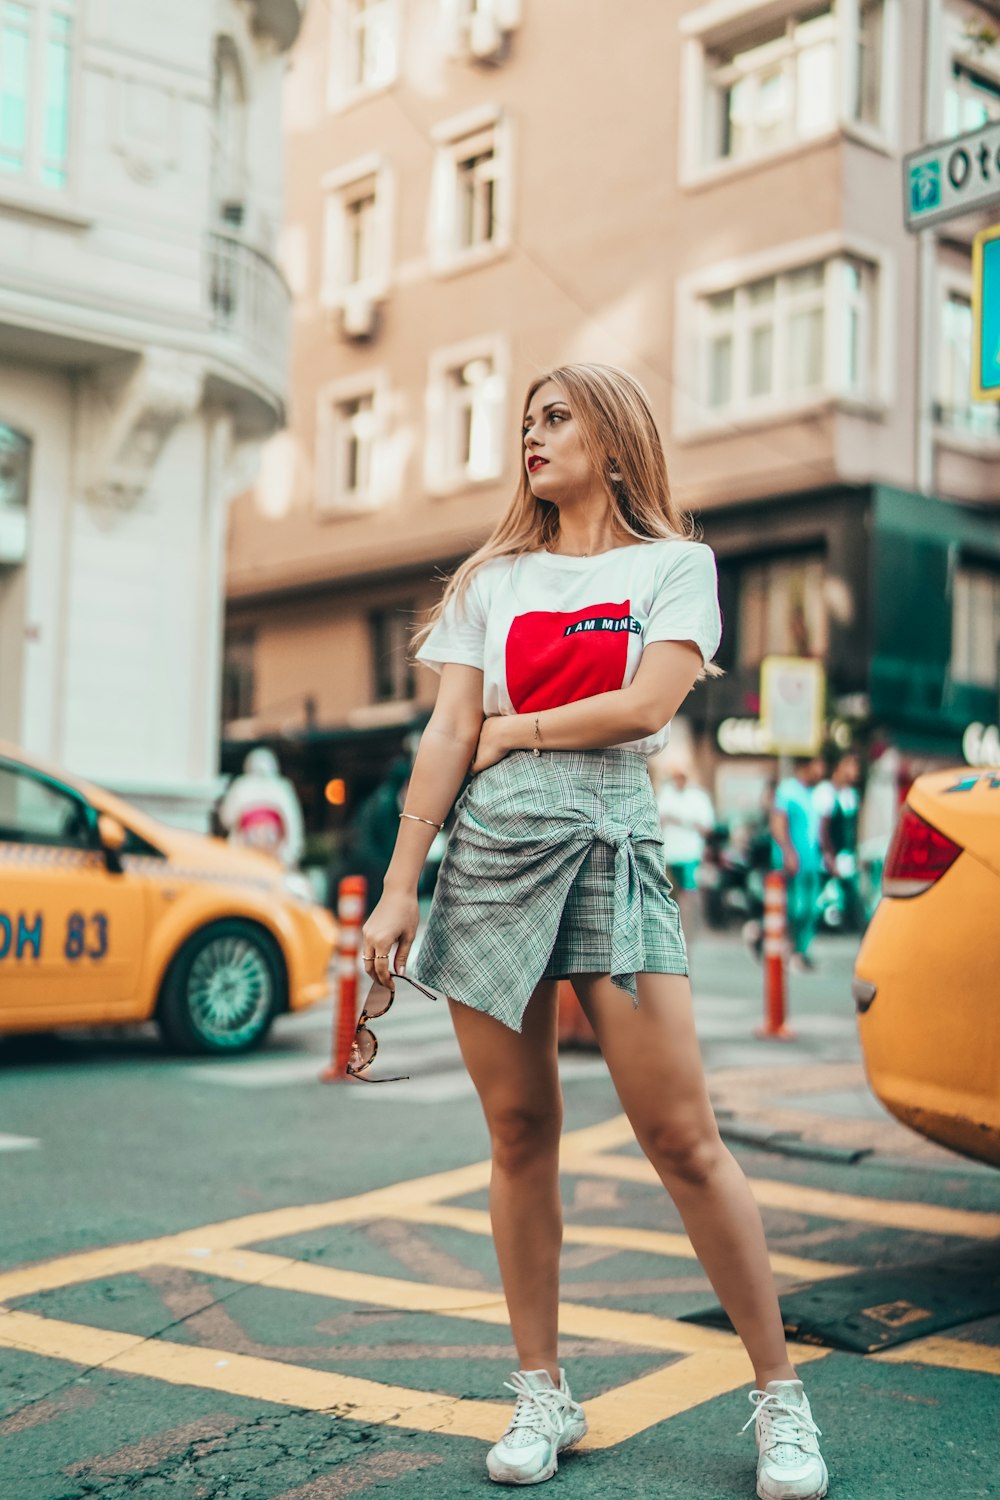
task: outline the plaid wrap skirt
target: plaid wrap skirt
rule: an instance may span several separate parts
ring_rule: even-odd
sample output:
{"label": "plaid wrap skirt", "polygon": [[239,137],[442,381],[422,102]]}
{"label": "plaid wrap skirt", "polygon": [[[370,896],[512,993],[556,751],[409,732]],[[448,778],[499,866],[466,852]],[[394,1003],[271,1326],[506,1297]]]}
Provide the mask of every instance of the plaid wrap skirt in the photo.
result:
{"label": "plaid wrap skirt", "polygon": [[421,982],[520,1031],[527,1002],[540,978],[561,979],[580,973],[606,974],[637,1003],[635,975],[640,972],[688,974],[687,958],[677,905],[671,898],[655,801],[643,755],[614,748],[588,751],[516,751],[475,777],[456,804],[455,822],[441,867],[423,938],[411,971]]}

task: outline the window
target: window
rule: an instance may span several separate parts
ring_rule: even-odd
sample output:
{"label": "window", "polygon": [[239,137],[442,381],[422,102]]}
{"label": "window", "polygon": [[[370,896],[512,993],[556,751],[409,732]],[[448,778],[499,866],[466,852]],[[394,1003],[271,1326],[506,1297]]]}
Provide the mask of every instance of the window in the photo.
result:
{"label": "window", "polygon": [[334,0],[332,11],[329,93],[330,103],[335,106],[347,104],[356,97],[391,84],[397,77],[399,17],[397,0]]}
{"label": "window", "polygon": [[9,510],[26,511],[28,503],[28,493],[30,462],[32,446],[30,439],[4,424],[0,424],[0,513]]}
{"label": "window", "polygon": [[450,351],[443,351],[432,359],[428,403],[428,487],[435,490],[448,489],[499,477],[503,467],[503,430],[507,387],[504,352],[497,343],[485,345],[469,345]]}
{"label": "window", "polygon": [[973,339],[971,297],[948,288],[942,301],[937,372],[937,399],[935,405],[935,419],[941,426],[971,437],[1000,437],[1000,403],[973,400],[971,394],[971,370]]}
{"label": "window", "polygon": [[953,585],[951,674],[955,681],[995,689],[998,682],[998,653],[1000,649],[1000,569],[965,564],[955,570]]}
{"label": "window", "polygon": [[506,247],[509,242],[510,183],[510,147],[508,127],[495,117],[488,123],[469,129],[442,127],[435,133],[439,142],[433,208],[433,244],[435,264],[439,270],[477,261]]}
{"label": "window", "polygon": [[326,306],[338,306],[352,293],[362,293],[378,299],[387,291],[391,273],[390,227],[392,182],[389,166],[379,157],[368,157],[326,176],[323,185],[326,193],[323,300]]}
{"label": "window", "polygon": [[818,553],[803,554],[753,563],[741,570],[739,586],[738,635],[738,658],[740,667],[756,669],[767,655],[774,654],[823,658],[829,642],[824,594],[824,558]]}
{"label": "window", "polygon": [[216,214],[221,223],[237,228],[243,225],[247,187],[246,158],[246,97],[242,70],[234,42],[230,37],[220,36],[216,42],[214,72],[211,153],[212,188]]}
{"label": "window", "polygon": [[0,0],[0,170],[45,188],[64,190],[68,182],[70,113],[74,30],[75,0],[32,0],[31,4],[10,0]]}
{"label": "window", "polygon": [[883,31],[884,13],[882,0],[859,0],[857,20],[857,51],[853,79],[852,119],[877,129],[882,125],[883,105]]}
{"label": "window", "polygon": [[49,846],[93,849],[95,843],[89,806],[82,798],[57,784],[22,770],[0,766],[0,841]]}
{"label": "window", "polygon": [[252,627],[234,627],[226,632],[223,655],[221,718],[224,725],[236,720],[252,717],[254,711],[255,691],[254,661],[256,645],[256,630]]}
{"label": "window", "polygon": [[380,703],[412,699],[415,692],[414,668],[410,656],[410,637],[415,608],[412,601],[389,608],[372,612],[369,617],[373,678],[374,701]]}
{"label": "window", "polygon": [[703,404],[713,413],[772,406],[826,392],[865,397],[874,385],[873,311],[875,268],[856,258],[845,255],[760,278],[738,287],[699,297]]}
{"label": "window", "polygon": [[320,393],[318,437],[317,487],[320,509],[351,512],[375,506],[384,496],[384,476],[383,471],[384,445],[381,440],[382,415],[384,399],[380,378],[376,380],[367,377],[362,381],[340,382]]}
{"label": "window", "polygon": [[799,139],[822,133],[835,125],[837,109],[836,27],[830,5],[818,11],[781,20],[731,44],[714,48],[707,55],[710,107],[715,117],[714,139],[710,144],[710,154],[717,159],[745,158],[757,155]]}
{"label": "window", "polygon": [[32,446],[31,440],[0,422],[0,570],[23,563],[27,554],[29,485]]}
{"label": "window", "polygon": [[985,71],[978,71],[964,62],[956,59],[952,63],[950,76],[944,98],[943,128],[945,137],[951,137],[975,129],[1000,118],[1000,83],[987,75]]}
{"label": "window", "polygon": [[708,164],[751,160],[831,132],[843,117],[880,131],[884,126],[887,0],[821,0],[813,4],[790,5],[776,15],[777,6],[768,7],[765,20],[750,3],[724,25],[718,19],[719,7],[709,4],[683,18],[681,28],[688,36],[685,69],[685,103],[687,175],[692,176]]}

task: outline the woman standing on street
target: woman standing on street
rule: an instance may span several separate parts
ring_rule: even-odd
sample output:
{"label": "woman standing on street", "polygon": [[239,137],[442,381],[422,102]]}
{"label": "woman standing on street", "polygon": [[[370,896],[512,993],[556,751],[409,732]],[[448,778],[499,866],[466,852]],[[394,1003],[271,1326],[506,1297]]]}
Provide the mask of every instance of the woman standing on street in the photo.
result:
{"label": "woman standing on street", "polygon": [[718,648],[720,625],[713,554],[691,538],[669,495],[663,448],[644,392],[627,374],[607,366],[579,365],[558,368],[531,385],[524,410],[522,472],[516,497],[491,537],[453,576],[417,656],[442,674],[436,706],[420,745],[382,898],[363,929],[366,970],[387,988],[403,974],[418,922],[417,879],[427,850],[471,766],[473,778],[460,801],[418,960],[420,982],[447,994],[461,1052],[482,1103],[493,1149],[490,1203],[494,1239],[520,1365],[509,1383],[517,1398],[512,1422],[486,1459],[492,1480],[533,1485],[556,1473],[559,1452],[580,1440],[588,1428],[557,1359],[557,1315],[562,1224],[558,1172],[562,1103],[557,1062],[557,980],[570,978],[594,1030],[635,1135],[681,1213],[688,1235],[753,1364],[758,1495],[765,1500],[816,1500],[827,1493],[827,1475],[805,1393],[788,1356],[759,1213],[741,1170],[719,1137],[701,1065],[678,912],[663,876],[663,850],[645,758],[665,746],[672,718]]}

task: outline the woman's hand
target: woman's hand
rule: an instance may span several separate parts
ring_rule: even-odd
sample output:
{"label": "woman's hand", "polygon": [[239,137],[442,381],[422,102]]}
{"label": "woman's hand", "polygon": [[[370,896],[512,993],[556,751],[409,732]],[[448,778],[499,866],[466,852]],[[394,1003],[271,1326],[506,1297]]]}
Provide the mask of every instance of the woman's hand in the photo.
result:
{"label": "woman's hand", "polygon": [[[405,963],[418,927],[419,909],[417,896],[383,891],[383,895],[364,925],[362,934],[365,971],[373,978],[392,989],[392,968],[402,975],[405,971]],[[395,959],[392,963],[392,949],[395,948]]]}
{"label": "woman's hand", "polygon": [[499,762],[514,748],[507,733],[509,726],[507,721],[514,716],[500,715],[493,715],[484,720],[475,754],[471,766],[472,773],[476,774]]}

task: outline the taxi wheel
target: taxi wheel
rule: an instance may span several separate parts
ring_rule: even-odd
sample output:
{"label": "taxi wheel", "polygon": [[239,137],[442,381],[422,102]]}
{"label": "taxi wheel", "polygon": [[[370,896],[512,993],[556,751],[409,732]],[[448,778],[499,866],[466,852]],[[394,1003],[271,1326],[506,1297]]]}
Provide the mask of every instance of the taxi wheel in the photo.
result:
{"label": "taxi wheel", "polygon": [[235,918],[214,923],[194,935],[175,956],[164,983],[156,1018],[163,1040],[174,1049],[190,1053],[235,1053],[248,1051],[262,1042],[284,1001],[285,973],[280,953],[270,936],[252,924]]}

